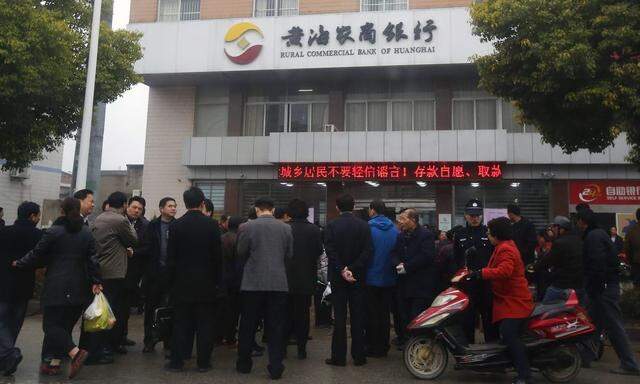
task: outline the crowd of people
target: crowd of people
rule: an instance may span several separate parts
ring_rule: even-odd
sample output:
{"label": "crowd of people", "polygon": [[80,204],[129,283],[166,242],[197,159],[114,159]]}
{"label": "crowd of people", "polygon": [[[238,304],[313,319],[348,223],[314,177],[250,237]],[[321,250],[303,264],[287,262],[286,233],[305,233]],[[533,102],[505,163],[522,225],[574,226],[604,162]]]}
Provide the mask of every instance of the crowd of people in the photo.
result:
{"label": "crowd of people", "polygon": [[[633,261],[636,284],[640,254],[640,224],[631,230],[624,241],[598,227],[595,213],[586,206],[578,206],[574,222],[560,215],[539,234],[517,204],[507,206],[508,218],[497,218],[484,225],[482,201],[472,199],[465,205],[465,224],[442,233],[421,225],[419,211],[409,208],[397,213],[376,199],[365,209],[356,211],[354,197],[344,193],[335,200],[339,215],[323,228],[308,221],[308,203],[295,198],[285,207],[276,208],[272,198],[257,198],[248,218],[222,216],[220,222],[213,219],[214,205],[194,186],[182,194],[186,213],[177,219],[177,200],[169,196],[158,201],[160,216],[147,222],[145,198],[114,192],[103,203],[101,213],[91,220],[95,204],[92,190],[82,190],[61,202],[61,215],[46,232],[37,229],[41,208],[31,201],[19,205],[17,222],[0,230],[0,346],[0,371],[9,376],[15,372],[23,357],[16,343],[34,289],[36,268],[47,267],[41,297],[44,336],[40,372],[45,375],[60,375],[62,366],[68,359],[68,377],[75,377],[84,364],[111,364],[135,342],[128,337],[128,320],[132,307],[144,311],[144,353],[151,353],[161,341],[168,361],[165,368],[173,372],[183,372],[186,360],[191,359],[195,340],[197,370],[209,372],[214,344],[237,345],[236,370],[243,375],[252,372],[253,358],[265,352],[255,337],[260,327],[268,347],[268,373],[273,380],[282,377],[288,344],[296,345],[298,359],[306,359],[311,320],[310,309],[314,304],[316,325],[333,324],[331,354],[324,363],[334,366],[347,365],[347,321],[350,325],[351,357],[355,366],[365,365],[368,358],[385,358],[394,344],[400,348],[408,340],[404,330],[412,319],[429,307],[438,294],[450,284],[451,278],[460,268],[468,268],[470,304],[461,325],[467,343],[476,343],[476,325],[480,319],[485,342],[504,342],[515,363],[518,383],[530,382],[531,373],[520,334],[535,302],[528,286],[535,282],[538,300],[547,303],[567,299],[573,289],[601,331],[606,333],[621,362],[617,374],[640,375],[640,369],[625,332],[618,303],[620,296],[619,252],[626,252]],[[77,345],[71,333],[96,293],[105,294],[117,321],[112,329],[96,332],[82,331]],[[158,312],[169,309],[173,327],[167,332],[158,332]],[[595,358],[586,345],[582,363],[588,365]],[[334,317],[327,315],[325,297],[329,293]],[[392,319],[396,338],[391,340]]]}

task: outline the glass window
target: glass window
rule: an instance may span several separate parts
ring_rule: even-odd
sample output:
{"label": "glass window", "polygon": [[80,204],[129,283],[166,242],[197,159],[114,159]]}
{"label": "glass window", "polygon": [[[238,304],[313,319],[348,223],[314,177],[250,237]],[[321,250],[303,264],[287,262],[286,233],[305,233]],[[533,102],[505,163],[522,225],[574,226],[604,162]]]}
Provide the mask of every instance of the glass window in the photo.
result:
{"label": "glass window", "polygon": [[348,131],[366,131],[366,105],[363,101],[362,103],[347,103],[346,106],[346,122],[347,120],[346,129]]}
{"label": "glass window", "polygon": [[245,111],[245,119],[243,133],[244,136],[262,136],[264,133],[264,105],[256,104],[258,105],[247,105]]}
{"label": "glass window", "polygon": [[408,1],[406,0],[361,0],[361,11],[383,11],[402,10],[406,10]]}
{"label": "glass window", "polygon": [[435,102],[428,100],[426,101],[414,101],[414,130],[435,130]]}
{"label": "glass window", "polygon": [[225,203],[225,182],[195,182],[195,186],[196,186],[202,190],[206,198],[210,199],[213,203],[215,212],[224,212],[225,208],[224,201]]}
{"label": "glass window", "polygon": [[387,131],[387,102],[368,102],[367,105],[367,131]]}
{"label": "glass window", "polygon": [[495,130],[497,126],[496,111],[496,99],[487,99],[483,100],[475,100],[476,114],[476,126],[475,126],[477,130]]}
{"label": "glass window", "polygon": [[523,125],[518,121],[517,110],[516,106],[512,102],[502,101],[502,128],[511,133],[523,133],[524,129]]}
{"label": "glass window", "polygon": [[474,130],[474,100],[453,100],[452,106],[453,108],[453,130]]}
{"label": "glass window", "polygon": [[290,104],[290,132],[309,132],[309,104]]}
{"label": "glass window", "polygon": [[298,0],[255,0],[254,17],[276,16],[280,16],[297,15],[299,12]]}
{"label": "glass window", "polygon": [[269,136],[273,132],[284,132],[285,110],[285,104],[266,104],[265,123],[265,136]]}
{"label": "glass window", "polygon": [[328,122],[328,104],[324,103],[313,103],[312,108],[311,131],[314,132],[324,132],[324,127]]}
{"label": "glass window", "polygon": [[226,136],[227,134],[228,120],[228,104],[197,104],[196,106],[195,137],[203,137]]}
{"label": "glass window", "polygon": [[198,20],[200,17],[200,0],[159,0],[158,9],[158,21]]}
{"label": "glass window", "polygon": [[413,129],[412,124],[412,102],[408,101],[403,101],[401,102],[392,102],[392,129],[395,131],[409,131]]}

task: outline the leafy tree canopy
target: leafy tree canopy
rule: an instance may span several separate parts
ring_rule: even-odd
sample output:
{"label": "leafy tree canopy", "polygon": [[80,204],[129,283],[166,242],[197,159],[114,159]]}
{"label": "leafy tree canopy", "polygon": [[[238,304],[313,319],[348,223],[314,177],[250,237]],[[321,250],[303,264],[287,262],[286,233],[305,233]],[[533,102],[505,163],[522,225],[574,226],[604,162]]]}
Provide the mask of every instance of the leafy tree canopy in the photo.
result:
{"label": "leafy tree canopy", "polygon": [[559,146],[568,154],[584,147],[593,152],[602,152],[622,132],[626,132],[631,149],[629,160],[640,165],[640,0],[488,0],[473,5],[471,12],[474,33],[495,46],[494,54],[476,58],[482,87],[499,96],[512,101],[520,108],[522,121],[536,125],[547,143]]}
{"label": "leafy tree canopy", "polygon": [[[85,0],[52,0],[48,1],[32,0],[0,0],[0,158],[7,160],[2,169],[19,169],[28,167],[31,162],[42,158],[43,151],[53,151],[81,126],[88,55],[88,44],[92,12],[92,2]],[[98,61],[94,102],[110,102],[142,79],[133,71],[133,64],[142,57],[139,34],[123,30],[112,31],[103,21],[100,30]],[[105,9],[111,8],[111,1],[105,1]]]}

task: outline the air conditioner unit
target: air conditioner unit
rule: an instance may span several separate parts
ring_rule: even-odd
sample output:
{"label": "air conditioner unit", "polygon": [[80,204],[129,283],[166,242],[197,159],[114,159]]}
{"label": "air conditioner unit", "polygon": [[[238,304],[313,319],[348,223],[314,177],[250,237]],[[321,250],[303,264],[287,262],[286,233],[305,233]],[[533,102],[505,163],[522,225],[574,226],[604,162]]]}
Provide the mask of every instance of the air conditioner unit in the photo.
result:
{"label": "air conditioner unit", "polygon": [[26,168],[21,171],[19,170],[11,170],[10,173],[10,178],[15,179],[29,179],[30,177],[30,173],[31,169],[30,168]]}
{"label": "air conditioner unit", "polygon": [[142,194],[140,189],[136,189],[132,190],[132,196],[141,196]]}

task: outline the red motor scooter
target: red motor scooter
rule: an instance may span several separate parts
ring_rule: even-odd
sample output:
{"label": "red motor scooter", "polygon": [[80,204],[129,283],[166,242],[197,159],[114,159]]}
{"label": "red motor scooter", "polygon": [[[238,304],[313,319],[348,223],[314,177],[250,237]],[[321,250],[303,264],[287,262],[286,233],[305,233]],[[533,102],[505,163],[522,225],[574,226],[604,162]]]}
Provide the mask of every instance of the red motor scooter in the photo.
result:
{"label": "red motor scooter", "polygon": [[[505,345],[501,344],[467,344],[459,320],[462,313],[469,305],[469,298],[464,291],[469,270],[465,268],[459,271],[452,280],[453,286],[437,296],[430,307],[418,316],[408,325],[407,330],[411,338],[405,345],[404,360],[407,368],[416,378],[431,380],[438,378],[447,368],[449,352],[453,355],[458,368],[481,372],[503,373],[508,369],[513,369],[513,364]],[[538,304],[530,316],[526,329],[521,337],[525,344],[531,367],[538,370],[551,382],[562,383],[570,381],[578,375],[581,367],[581,359],[577,346],[579,341],[592,335],[596,329],[583,308],[579,306],[576,294],[572,292],[566,301],[546,305]]]}

